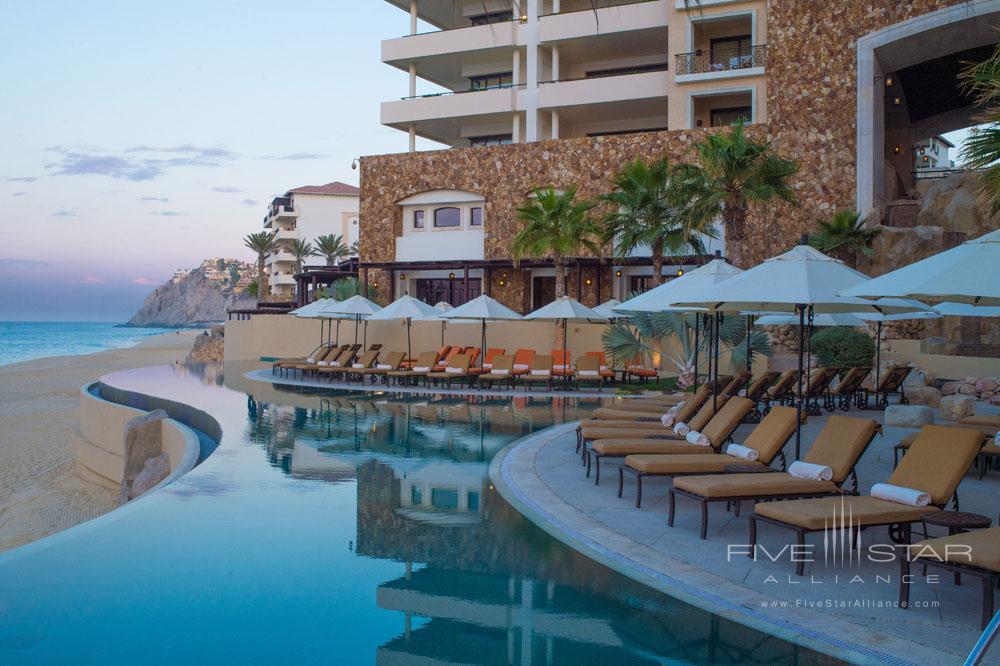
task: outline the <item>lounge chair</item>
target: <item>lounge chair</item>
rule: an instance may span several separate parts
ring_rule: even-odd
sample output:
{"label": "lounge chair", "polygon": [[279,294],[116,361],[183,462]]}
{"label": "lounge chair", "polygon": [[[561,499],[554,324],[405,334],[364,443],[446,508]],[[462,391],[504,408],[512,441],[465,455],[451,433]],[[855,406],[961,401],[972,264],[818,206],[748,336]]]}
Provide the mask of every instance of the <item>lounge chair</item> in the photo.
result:
{"label": "lounge chair", "polygon": [[759,422],[764,415],[759,405],[766,399],[768,391],[780,377],[781,373],[774,371],[766,371],[751,383],[746,392],[745,397],[754,401],[755,406],[747,421],[755,423]]}
{"label": "lounge chair", "polygon": [[359,373],[363,377],[371,377],[373,382],[381,378],[384,382],[388,382],[388,372],[399,370],[405,355],[403,352],[391,352],[383,357],[372,367],[364,369]]}
{"label": "lounge chair", "polygon": [[535,355],[532,361],[531,366],[528,372],[517,377],[517,381],[524,383],[526,392],[532,384],[543,383],[548,391],[552,390],[553,375],[552,377],[553,356],[547,355]]}
{"label": "lounge chair", "polygon": [[336,347],[328,346],[324,344],[313,349],[307,356],[301,357],[292,357],[279,359],[272,364],[272,374],[276,374],[280,370],[286,369],[290,366],[307,363],[311,364],[326,357]]}
{"label": "lounge chair", "polygon": [[[837,370],[833,368],[821,368],[806,372],[806,382],[802,396],[804,410],[813,415],[821,414],[820,401],[834,379],[837,375]],[[792,396],[799,396],[799,388],[797,383],[792,389]]]}
{"label": "lounge chair", "polygon": [[884,409],[888,404],[889,395],[895,393],[899,395],[901,404],[908,404],[908,400],[902,390],[902,385],[913,368],[909,366],[898,366],[888,370],[881,374],[878,385],[874,390],[866,389],[865,396],[865,406],[867,407],[868,399],[874,395],[875,401],[874,409]]}
{"label": "lounge chair", "polygon": [[852,403],[861,408],[864,403],[862,388],[862,383],[871,371],[871,367],[854,367],[842,376],[836,387],[827,390],[824,396],[824,406],[828,412],[832,412],[839,406],[842,411],[849,411]]}
{"label": "lounge chair", "polygon": [[752,377],[752,373],[744,370],[738,372],[730,378],[728,382],[723,387],[720,392],[721,394],[730,395],[738,395],[740,391],[746,387],[747,383]]}
{"label": "lounge chair", "polygon": [[529,371],[531,362],[534,357],[536,352],[531,349],[523,349],[517,349],[514,355],[514,360],[512,372],[515,376],[527,373]]}
{"label": "lounge chair", "polygon": [[452,346],[446,351],[443,356],[439,355],[439,359],[437,360],[432,368],[432,372],[443,372],[449,365],[452,359],[458,355],[463,353],[463,347],[459,346]]}
{"label": "lounge chair", "polygon": [[476,375],[488,372],[492,369],[494,360],[497,356],[505,354],[505,349],[501,348],[488,348],[482,364],[478,366],[474,364],[470,369],[470,373]]}
{"label": "lounge chair", "polygon": [[346,381],[351,382],[352,375],[360,377],[360,371],[373,367],[378,357],[379,351],[367,351],[360,356],[352,359],[350,362],[335,366],[320,368],[317,372],[329,375],[332,382],[335,377],[341,377]]}
{"label": "lounge chair", "polygon": [[600,390],[606,380],[606,378],[601,375],[599,358],[584,355],[577,360],[576,367],[573,376],[576,389],[580,390],[582,384],[596,384]]}
{"label": "lounge chair", "polygon": [[599,362],[599,370],[602,377],[608,381],[613,381],[616,376],[615,370],[608,364],[605,352],[603,351],[593,351],[585,353],[585,356],[592,356],[598,358]]}
{"label": "lounge chair", "polygon": [[465,354],[456,354],[451,357],[447,366],[444,371],[436,371],[428,373],[425,377],[425,385],[429,385],[433,381],[435,385],[440,381],[445,381],[450,389],[453,381],[458,380],[461,385],[470,378],[469,369],[470,357]]}
{"label": "lounge chair", "polygon": [[[599,484],[601,459],[607,457],[623,458],[632,454],[671,454],[706,453],[706,447],[690,443],[684,438],[677,435],[675,440],[653,439],[631,439],[624,431],[621,439],[602,439],[594,441],[585,453],[587,469],[586,474],[589,478],[592,458],[596,466],[595,485]],[[745,398],[735,397],[728,400],[725,406],[718,411],[699,432],[705,435],[709,441],[711,450],[719,451],[754,406],[753,402]]]}
{"label": "lounge chair", "polygon": [[469,356],[470,362],[470,373],[472,368],[477,365],[479,357],[481,353],[481,349],[478,347],[468,347],[462,352],[468,356]]}
{"label": "lounge chair", "polygon": [[489,385],[491,388],[495,382],[508,383],[513,389],[514,376],[512,371],[514,359],[514,355],[500,354],[493,357],[491,370],[478,376],[478,381],[480,385]]}
{"label": "lounge chair", "polygon": [[[891,538],[898,543],[909,543],[912,523],[920,521],[925,513],[942,508],[954,497],[957,509],[957,486],[979,451],[982,441],[981,433],[967,429],[928,425],[921,432],[888,480],[888,484],[925,493],[931,498],[929,506],[915,506],[870,496],[845,496],[758,503],[749,519],[749,541],[751,552],[755,552],[757,522],[765,522],[795,531],[800,551],[804,549],[806,533],[824,530],[829,525],[844,521],[850,515],[852,529],[889,525]],[[805,561],[799,557],[796,566],[796,575],[803,575]]]}
{"label": "lounge chair", "polygon": [[638,422],[632,421],[600,420],[592,424],[588,422],[581,423],[580,430],[580,436],[582,443],[600,439],[615,439],[623,436],[623,428],[628,428],[627,436],[631,438],[649,438],[674,439],[678,436],[674,432],[675,424],[683,421],[692,430],[701,431],[715,414],[717,409],[722,409],[728,400],[728,396],[719,396],[717,400],[707,399],[688,421],[675,416],[674,425],[666,426],[658,419],[654,422]]}
{"label": "lounge chair", "polygon": [[[738,517],[740,502],[748,500],[752,502],[834,495],[845,492],[856,493],[858,484],[856,464],[882,427],[873,420],[834,415],[825,425],[802,460],[807,463],[830,467],[831,480],[816,480],[794,476],[786,472],[721,474],[676,478],[669,492],[668,525],[673,526],[677,494],[698,500],[701,510],[701,522],[700,539],[706,539],[708,519],[708,504],[714,502],[735,502]],[[851,483],[849,490],[841,489],[849,479]],[[782,409],[795,411],[790,406]]]}
{"label": "lounge chair", "polygon": [[[613,407],[599,408],[593,412],[593,418],[600,420],[634,420],[659,421],[666,412],[680,404],[682,404],[690,410],[692,406],[696,411],[711,395],[709,385],[702,385],[694,394],[679,394],[675,396],[664,396],[670,400],[629,399],[620,401]],[[688,413],[681,416],[675,420],[684,420],[692,414]]]}
{"label": "lounge chair", "polygon": [[654,368],[649,368],[645,366],[641,359],[637,357],[631,363],[627,364],[623,374],[623,381],[628,382],[630,377],[635,377],[641,383],[645,383],[652,379],[658,379],[660,373]]}
{"label": "lounge chair", "polygon": [[571,363],[571,353],[567,350],[557,349],[550,352],[553,359],[552,373],[554,377],[560,377],[567,381],[574,376],[574,369]]}
{"label": "lounge chair", "polygon": [[325,356],[321,357],[313,357],[315,361],[289,365],[286,369],[294,374],[296,371],[303,377],[310,373],[316,373],[320,368],[330,366],[336,363],[348,351],[338,348],[331,348]]}
{"label": "lounge chair", "polygon": [[397,384],[406,384],[412,379],[417,381],[431,372],[434,363],[440,353],[432,351],[420,353],[410,369],[391,371],[387,373],[388,380],[395,380]]}
{"label": "lounge chair", "polygon": [[[622,497],[625,472],[634,475],[637,483],[635,505],[640,508],[642,496],[642,482],[645,477],[658,476],[675,477],[689,475],[717,474],[724,472],[727,465],[749,462],[747,460],[729,453],[708,452],[692,454],[634,454],[626,456],[624,464],[619,467],[619,481],[618,496]],[[785,461],[782,449],[789,439],[796,432],[797,411],[791,407],[774,408],[754,429],[741,446],[756,451],[758,457],[752,464],[765,469],[778,457],[781,462],[780,468],[784,469]]]}
{"label": "lounge chair", "polygon": [[991,427],[1000,431],[1000,415],[974,415],[960,419],[958,423],[963,424]]}
{"label": "lounge chair", "polygon": [[[980,451],[980,456],[989,455],[1000,448],[990,442],[995,436],[997,432],[997,428],[981,425],[961,423],[961,422],[953,425],[952,427],[970,429],[981,433],[984,441],[983,447]],[[895,445],[893,451],[894,457],[893,470],[898,466],[900,456],[906,453],[920,433],[918,431],[905,436]],[[985,466],[980,477],[985,474]]]}
{"label": "lounge chair", "polygon": [[909,547],[906,556],[900,557],[900,608],[909,608],[909,594],[912,581],[910,571],[913,564],[939,568],[955,573],[957,584],[962,574],[971,575],[980,579],[982,596],[980,629],[985,629],[994,614],[993,592],[1000,580],[1000,526],[925,540]]}
{"label": "lounge chair", "polygon": [[790,369],[781,373],[777,380],[769,390],[764,400],[764,414],[768,411],[772,403],[785,404],[790,402],[794,402],[794,395],[793,391],[797,388],[798,376],[799,374],[797,369]]}

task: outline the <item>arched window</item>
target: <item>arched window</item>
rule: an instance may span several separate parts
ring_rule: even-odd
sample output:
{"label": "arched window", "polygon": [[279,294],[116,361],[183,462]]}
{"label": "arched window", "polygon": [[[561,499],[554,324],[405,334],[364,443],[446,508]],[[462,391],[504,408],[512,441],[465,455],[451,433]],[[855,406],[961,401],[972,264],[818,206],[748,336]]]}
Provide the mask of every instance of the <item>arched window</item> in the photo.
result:
{"label": "arched window", "polygon": [[457,207],[442,207],[434,210],[434,228],[440,228],[461,227],[461,210]]}

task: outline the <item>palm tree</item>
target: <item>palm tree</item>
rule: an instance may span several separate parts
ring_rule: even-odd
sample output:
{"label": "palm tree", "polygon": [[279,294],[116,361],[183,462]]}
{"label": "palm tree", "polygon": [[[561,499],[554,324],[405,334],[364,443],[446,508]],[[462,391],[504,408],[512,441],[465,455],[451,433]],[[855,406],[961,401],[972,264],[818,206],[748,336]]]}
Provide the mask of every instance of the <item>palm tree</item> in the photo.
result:
{"label": "palm tree", "polygon": [[519,219],[527,223],[514,239],[512,245],[512,252],[516,262],[526,256],[536,258],[551,257],[556,268],[555,291],[557,298],[566,295],[565,269],[568,257],[582,246],[598,257],[601,253],[600,244],[594,240],[600,236],[600,230],[591,217],[589,212],[597,205],[591,201],[575,201],[578,187],[574,185],[561,192],[551,187],[534,190],[534,198],[517,210]]}
{"label": "palm tree", "polygon": [[249,234],[244,238],[244,245],[257,255],[257,267],[258,271],[257,282],[257,296],[258,300],[262,299],[267,293],[267,276],[265,270],[265,259],[267,255],[273,251],[276,247],[275,235],[272,232],[262,231]]}
{"label": "palm tree", "polygon": [[316,249],[317,254],[325,257],[327,266],[334,266],[351,254],[351,249],[345,244],[342,236],[335,234],[321,235],[315,239]]}
{"label": "palm tree", "polygon": [[986,126],[973,128],[960,154],[965,166],[972,169],[981,169],[980,180],[980,197],[983,203],[989,206],[992,215],[996,215],[1000,210],[1000,44],[991,56],[981,63],[968,66],[959,76],[965,90],[974,100],[975,104],[984,110],[973,118],[977,123]]}
{"label": "palm tree", "polygon": [[661,284],[665,255],[679,255],[691,252],[698,254],[706,253],[703,236],[716,237],[711,219],[693,219],[685,210],[690,198],[687,191],[687,181],[678,176],[685,173],[671,167],[665,157],[648,165],[639,158],[626,166],[613,180],[614,190],[599,198],[613,209],[604,218],[604,243],[613,243],[617,257],[627,257],[639,247],[649,246],[652,263],[652,287]]}
{"label": "palm tree", "polygon": [[317,251],[314,247],[311,242],[298,238],[292,240],[288,247],[289,252],[294,256],[294,265],[296,273],[301,272],[305,261],[308,257],[317,255]]}
{"label": "palm tree", "polygon": [[860,254],[871,257],[874,253],[872,243],[881,232],[878,228],[867,228],[868,219],[853,210],[842,210],[835,213],[831,219],[826,221],[818,221],[819,232],[809,237],[809,244],[821,251],[842,261],[850,266],[855,267]]}
{"label": "palm tree", "polygon": [[686,167],[684,177],[691,189],[692,199],[690,213],[694,220],[713,220],[721,216],[723,222],[729,258],[736,266],[745,265],[748,207],[777,199],[794,205],[798,202],[787,180],[798,171],[798,164],[774,154],[772,142],[756,141],[747,137],[741,120],[725,132],[711,134],[693,146],[699,156],[700,166]]}

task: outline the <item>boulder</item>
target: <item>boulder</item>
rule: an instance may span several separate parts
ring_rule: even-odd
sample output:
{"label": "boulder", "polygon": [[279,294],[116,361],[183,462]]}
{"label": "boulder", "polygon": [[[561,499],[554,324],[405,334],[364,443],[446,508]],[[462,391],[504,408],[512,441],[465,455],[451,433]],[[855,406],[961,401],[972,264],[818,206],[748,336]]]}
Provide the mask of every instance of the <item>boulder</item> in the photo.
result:
{"label": "boulder", "polygon": [[130,493],[129,499],[134,499],[145,493],[153,488],[169,475],[171,470],[169,456],[165,452],[160,455],[147,460],[139,474],[134,479]]}
{"label": "boulder", "polygon": [[970,416],[975,414],[976,397],[969,395],[956,394],[942,398],[940,406],[942,418],[948,421],[957,421],[965,417]]}
{"label": "boulder", "polygon": [[148,460],[159,457],[164,453],[162,449],[162,421],[169,417],[163,409],[157,409],[132,419],[126,423],[124,435],[124,468],[119,497],[119,503],[124,504],[138,495],[133,495],[133,488],[136,478],[144,469]]}
{"label": "boulder", "polygon": [[946,396],[956,394],[961,386],[961,382],[955,381],[949,381],[943,383],[940,390],[942,395]]}
{"label": "boulder", "polygon": [[976,392],[979,393],[996,391],[998,385],[997,381],[991,378],[985,378],[978,380],[975,384]]}
{"label": "boulder", "polygon": [[928,406],[916,405],[890,405],[885,410],[885,416],[884,421],[885,425],[906,428],[919,428],[925,425],[934,423],[934,410]]}
{"label": "boulder", "polygon": [[903,383],[903,387],[918,387],[925,386],[929,384],[926,380],[925,372],[919,368],[914,368],[906,377]]}
{"label": "boulder", "polygon": [[976,394],[976,388],[974,383],[962,383],[958,389],[959,394],[967,395],[971,396]]}
{"label": "boulder", "polygon": [[941,399],[941,393],[938,389],[928,386],[913,386],[905,388],[904,392],[907,399],[912,405],[922,405],[936,408],[940,405]]}
{"label": "boulder", "polygon": [[996,394],[991,398],[989,400],[990,404],[993,405],[1000,405],[1000,394]]}

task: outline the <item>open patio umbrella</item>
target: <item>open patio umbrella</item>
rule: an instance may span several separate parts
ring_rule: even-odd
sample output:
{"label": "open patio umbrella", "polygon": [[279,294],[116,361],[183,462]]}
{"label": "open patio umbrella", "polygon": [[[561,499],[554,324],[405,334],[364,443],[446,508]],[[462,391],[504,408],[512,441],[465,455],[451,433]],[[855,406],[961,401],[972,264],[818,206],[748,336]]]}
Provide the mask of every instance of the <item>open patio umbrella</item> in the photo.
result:
{"label": "open patio umbrella", "polygon": [[409,295],[404,295],[370,316],[368,321],[387,320],[405,320],[407,333],[407,359],[412,359],[411,338],[411,321],[436,320],[440,313],[433,307]]}
{"label": "open patio umbrella", "polygon": [[[562,351],[567,352],[567,330],[569,321],[600,322],[607,321],[607,318],[576,300],[567,296],[561,296],[551,303],[524,316],[524,320],[549,321],[563,322]],[[568,372],[564,377],[564,381],[568,382]]]}
{"label": "open patio umbrella", "polygon": [[613,298],[592,308],[592,310],[606,319],[610,320],[621,316],[614,312],[614,308],[618,307],[622,303],[618,300]]}
{"label": "open patio umbrella", "polygon": [[[338,303],[335,299],[329,298],[323,298],[291,311],[288,313],[294,316],[301,318],[320,319],[321,323],[321,332],[320,345],[322,346],[324,337],[323,333],[324,329],[324,325],[327,319],[319,315],[325,307]],[[327,331],[327,344],[329,341],[331,331]]]}
{"label": "open patio umbrella", "polygon": [[945,251],[844,290],[845,296],[873,299],[888,297],[913,299],[932,305],[945,302],[962,303],[978,306],[1000,306],[1000,230],[996,230]]}
{"label": "open patio umbrella", "polygon": [[488,321],[521,320],[521,316],[498,301],[484,294],[457,307],[439,315],[442,319],[451,320],[477,320],[481,322],[481,342],[480,363],[482,368],[486,353],[486,325]]}
{"label": "open patio umbrella", "polygon": [[863,274],[805,244],[804,238],[803,243],[785,253],[769,259],[737,276],[721,282],[708,292],[703,299],[670,304],[676,306],[705,307],[714,312],[736,312],[759,311],[797,313],[799,322],[799,350],[798,354],[799,384],[797,405],[798,415],[795,449],[796,460],[801,456],[801,427],[805,333],[806,323],[811,324],[815,314],[832,313],[864,313],[894,314],[914,311],[912,305],[901,302],[875,302],[861,298],[840,296],[840,293],[870,279]]}
{"label": "open patio umbrella", "polygon": [[[625,314],[633,312],[689,312],[700,313],[705,311],[705,307],[697,306],[674,307],[672,303],[703,301],[717,285],[741,274],[742,270],[720,259],[714,259],[702,266],[646,292],[621,304],[614,309],[616,313]],[[718,316],[708,321],[713,326],[709,334],[710,348],[709,356],[710,364],[709,376],[715,378],[718,374],[717,359],[718,353],[717,330]],[[698,355],[700,331],[700,316],[695,317],[695,390],[698,382]]]}
{"label": "open patio umbrella", "polygon": [[368,299],[360,295],[355,295],[329,308],[325,308],[323,312],[329,312],[340,315],[346,315],[355,320],[355,339],[354,343],[357,344],[358,332],[362,318],[366,321],[365,332],[362,347],[366,347],[367,318],[382,309],[379,305]]}
{"label": "open patio umbrella", "polygon": [[444,301],[440,301],[432,306],[439,314],[437,316],[441,321],[441,346],[444,347],[445,331],[447,320],[440,315],[455,308],[449,303]]}

